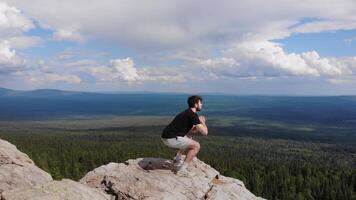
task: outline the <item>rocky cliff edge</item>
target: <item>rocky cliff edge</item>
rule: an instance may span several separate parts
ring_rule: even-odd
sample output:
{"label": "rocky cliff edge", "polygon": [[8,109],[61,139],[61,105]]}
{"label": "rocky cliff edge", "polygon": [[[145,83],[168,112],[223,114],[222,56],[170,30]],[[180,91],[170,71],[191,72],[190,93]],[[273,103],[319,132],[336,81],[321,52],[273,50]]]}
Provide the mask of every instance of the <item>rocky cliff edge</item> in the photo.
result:
{"label": "rocky cliff edge", "polygon": [[168,199],[194,200],[198,199],[219,200],[231,199],[252,200],[263,199],[256,196],[246,189],[243,183],[239,180],[221,175],[218,171],[196,158],[192,162],[188,169],[193,172],[193,176],[188,177],[184,177],[176,175],[173,167],[172,160],[160,158],[145,158],[131,159],[123,163],[111,163],[99,167],[89,172],[78,182],[68,179],[64,179],[60,181],[56,181],[46,172],[37,167],[27,155],[17,150],[15,146],[5,141],[0,139],[0,200],[55,200],[59,199],[76,200],[105,200]]}

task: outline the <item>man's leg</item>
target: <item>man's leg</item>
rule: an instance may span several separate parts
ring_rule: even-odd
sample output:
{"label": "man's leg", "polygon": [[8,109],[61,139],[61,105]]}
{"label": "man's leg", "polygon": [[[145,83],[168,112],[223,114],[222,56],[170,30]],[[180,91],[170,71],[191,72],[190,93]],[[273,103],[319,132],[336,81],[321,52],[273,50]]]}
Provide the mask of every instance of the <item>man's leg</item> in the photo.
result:
{"label": "man's leg", "polygon": [[180,161],[183,154],[184,154],[184,150],[183,149],[179,149],[175,157],[174,156],[174,160],[175,162],[179,162]]}
{"label": "man's leg", "polygon": [[[183,155],[187,155],[188,151],[189,151],[189,147],[182,149],[180,149],[178,150],[176,155],[174,159],[176,161],[177,161],[181,160],[181,156]],[[186,137],[190,139],[192,139],[191,135],[188,135],[188,133],[185,137],[186,139]]]}
{"label": "man's leg", "polygon": [[185,162],[190,163],[193,158],[197,155],[200,149],[200,145],[198,141],[193,140],[192,141],[188,148],[187,149],[187,155],[185,159]]}
{"label": "man's leg", "polygon": [[[184,162],[183,163],[179,168],[180,169],[176,172],[180,174],[187,176],[189,172],[188,173],[187,168],[189,164],[195,156],[196,156],[200,149],[200,145],[197,141],[191,140],[191,142],[187,149],[186,148],[187,155]],[[191,171],[190,174],[192,173]]]}
{"label": "man's leg", "polygon": [[189,147],[185,149],[181,149],[177,152],[177,156],[178,154],[183,155],[187,155],[188,151],[189,151]]}
{"label": "man's leg", "polygon": [[185,154],[185,149],[179,149],[177,153],[177,154],[184,155],[185,155],[184,152]]}
{"label": "man's leg", "polygon": [[175,157],[174,158],[174,162],[178,164],[179,165],[183,164],[182,156],[184,155],[186,156],[188,152],[189,148],[185,148],[187,149],[179,149]]}

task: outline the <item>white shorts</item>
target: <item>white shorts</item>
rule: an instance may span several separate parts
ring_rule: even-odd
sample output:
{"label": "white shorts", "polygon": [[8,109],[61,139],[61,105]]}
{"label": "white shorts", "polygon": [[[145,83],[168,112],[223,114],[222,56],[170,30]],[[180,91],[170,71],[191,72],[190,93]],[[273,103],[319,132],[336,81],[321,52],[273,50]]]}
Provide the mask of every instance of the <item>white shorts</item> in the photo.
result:
{"label": "white shorts", "polygon": [[161,138],[162,142],[166,145],[171,148],[180,149],[184,150],[184,149],[188,148],[192,141],[193,140],[187,137],[188,136],[180,137],[182,136],[177,136],[177,138],[168,138],[170,139],[165,138]]}

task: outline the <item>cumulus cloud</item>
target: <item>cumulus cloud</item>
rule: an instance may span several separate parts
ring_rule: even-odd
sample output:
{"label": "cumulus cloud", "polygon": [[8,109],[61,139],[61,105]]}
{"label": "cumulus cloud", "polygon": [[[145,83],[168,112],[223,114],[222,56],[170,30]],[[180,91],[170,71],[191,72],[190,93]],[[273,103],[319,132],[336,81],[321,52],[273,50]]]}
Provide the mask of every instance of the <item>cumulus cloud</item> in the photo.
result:
{"label": "cumulus cloud", "polygon": [[188,68],[183,66],[177,67],[142,67],[138,69],[131,58],[126,58],[124,59],[112,59],[109,66],[98,66],[90,68],[90,73],[99,81],[105,82],[112,81],[119,81],[131,83],[141,83],[145,81],[157,81],[175,83],[181,83],[194,80],[198,80],[202,78],[194,76],[194,70]]}
{"label": "cumulus cloud", "polygon": [[[146,67],[141,69],[140,72],[141,76],[141,80],[146,81],[157,81],[165,83],[185,83],[189,82],[203,80],[205,76],[200,73],[195,73],[191,68],[183,66],[175,67],[171,67],[161,66],[159,67]],[[197,76],[197,75],[201,75],[202,76]]]}
{"label": "cumulus cloud", "polygon": [[44,41],[42,38],[35,36],[14,36],[16,37],[12,37],[8,38],[9,46],[11,46],[11,48],[18,49],[22,49],[31,47],[38,46],[44,43]]}
{"label": "cumulus cloud", "polygon": [[[0,1],[0,75],[11,76],[15,78],[21,78],[24,80],[28,80],[35,84],[42,84],[44,85],[49,83],[64,82],[72,84],[76,84],[81,83],[81,78],[77,75],[73,74],[69,74],[62,72],[58,72],[58,70],[50,66],[42,60],[37,63],[33,60],[28,61],[21,56],[17,55],[16,50],[37,46],[45,43],[44,39],[37,36],[27,36],[23,33],[35,27],[31,19],[18,9]],[[60,32],[62,37],[70,37],[73,39],[80,39],[73,33],[72,35],[68,34],[66,35],[62,32]]]}
{"label": "cumulus cloud", "polygon": [[182,60],[188,65],[205,70],[205,80],[214,79],[220,80],[223,79],[230,79],[265,80],[269,78],[297,77],[314,79],[340,80],[352,77],[356,72],[356,66],[355,57],[321,57],[318,52],[312,51],[297,53],[288,53],[284,51],[281,44],[264,40],[247,40],[233,45],[229,48],[223,51],[222,55],[209,58],[205,58],[201,56],[195,57],[182,54],[175,57]]}
{"label": "cumulus cloud", "polygon": [[[13,18],[8,14],[0,15],[0,27],[6,27],[6,34],[24,31],[28,30],[33,26],[32,22],[21,13],[20,9],[37,21],[43,27],[53,30],[53,39],[85,42],[91,38],[105,40],[121,48],[129,48],[139,55],[147,56],[153,58],[150,66],[136,66],[132,58],[120,59],[113,59],[107,64],[92,62],[84,58],[78,58],[75,52],[58,55],[58,61],[62,61],[63,66],[81,68],[83,73],[88,72],[100,82],[113,82],[118,81],[132,83],[137,83],[157,81],[181,83],[200,80],[245,78],[255,80],[259,77],[307,77],[313,79],[325,78],[334,82],[341,82],[342,77],[352,77],[355,71],[355,64],[351,58],[323,57],[316,51],[310,51],[299,53],[287,53],[280,44],[272,41],[293,36],[294,34],[356,29],[356,2],[352,0],[327,1],[323,0],[294,0],[282,1],[278,0],[264,1],[238,0],[240,1],[223,0],[218,2],[201,0],[190,2],[176,0],[145,2],[134,0],[109,0],[104,2],[94,1],[89,3],[85,0],[72,1],[42,0],[25,1],[17,0],[6,0],[9,4],[18,8],[11,7],[6,10],[19,18],[13,23],[9,23]],[[20,48],[41,43],[33,38],[32,44],[28,41],[15,40],[11,41],[7,38],[10,43],[3,46],[0,52],[3,56],[3,60],[16,58],[15,51],[11,50],[16,47]],[[192,55],[173,59],[174,64],[162,64],[156,60],[165,58],[157,57],[156,53],[166,54],[170,57],[180,51],[186,51],[191,49],[198,49],[205,53],[196,57]],[[44,73],[56,71],[43,66]],[[47,80],[59,80],[55,75]],[[64,80],[76,80],[72,77]],[[58,63],[58,68],[62,66]]]}
{"label": "cumulus cloud", "polygon": [[344,20],[340,21],[334,20],[326,20],[324,21],[316,21],[308,23],[306,23],[295,28],[293,31],[299,33],[315,33],[327,31],[345,30],[349,30],[356,29],[356,22],[353,20]]}
{"label": "cumulus cloud", "polygon": [[24,31],[27,31],[34,27],[32,21],[22,14],[20,10],[14,7],[10,6],[3,2],[0,2],[0,38],[14,35],[20,33]]}
{"label": "cumulus cloud", "polygon": [[22,35],[23,32],[29,30],[34,27],[32,21],[27,17],[18,9],[14,7],[6,5],[6,3],[0,2],[0,74],[6,74],[6,75],[18,72],[19,73],[26,69],[26,60],[20,56],[17,56],[15,48],[26,48],[40,43],[41,39],[34,37],[27,37]]}
{"label": "cumulus cloud", "polygon": [[125,59],[115,59],[110,61],[110,62],[113,67],[117,77],[123,80],[128,81],[135,81],[139,79],[139,76],[137,70],[134,66],[134,64],[131,58],[127,58]]}
{"label": "cumulus cloud", "polygon": [[138,73],[138,70],[135,68],[134,63],[131,58],[126,58],[124,59],[114,59],[110,60],[110,65],[108,66],[101,66],[91,67],[90,69],[90,73],[100,81],[107,81],[120,80],[126,82],[128,82],[137,81],[141,79]]}
{"label": "cumulus cloud", "polygon": [[59,72],[54,70],[50,67],[41,61],[38,65],[39,66],[32,66],[25,70],[18,70],[11,73],[11,76],[6,76],[7,79],[12,80],[22,81],[27,84],[23,86],[29,87],[31,86],[42,87],[47,87],[48,84],[56,83],[63,83],[75,85],[82,83],[82,80],[80,76],[76,74],[63,72]]}
{"label": "cumulus cloud", "polygon": [[86,39],[86,37],[79,33],[77,29],[78,28],[72,27],[70,28],[61,28],[57,30],[53,33],[53,39],[58,40],[68,40],[80,42],[84,42]]}
{"label": "cumulus cloud", "polygon": [[21,70],[22,69],[25,62],[25,60],[17,56],[15,50],[11,50],[10,47],[9,42],[7,41],[0,41],[0,73],[4,73],[13,72],[17,70]]}
{"label": "cumulus cloud", "polygon": [[[51,0],[44,2],[40,0],[27,1],[17,0],[5,0],[10,4],[23,10],[38,21],[42,26],[49,27],[55,30],[54,37],[60,39],[66,39],[79,41],[83,40],[83,35],[106,39],[133,48],[142,50],[147,48],[151,49],[174,48],[186,48],[203,43],[215,44],[223,42],[228,43],[237,39],[243,38],[247,35],[252,34],[264,33],[268,39],[284,38],[295,32],[313,32],[355,28],[356,2],[352,0],[331,0],[326,2],[322,0],[309,1],[291,0],[286,1],[274,0],[266,2],[241,0],[237,1],[225,0],[217,2],[200,0],[192,2],[188,2],[176,0],[147,2],[135,0],[109,0],[104,2],[94,1],[89,3],[85,0],[72,1],[66,0],[61,1]],[[298,23],[306,17],[317,19],[323,19],[304,23]]]}
{"label": "cumulus cloud", "polygon": [[230,58],[222,57],[220,58],[215,59],[199,60],[200,64],[208,68],[228,67],[230,67],[238,65],[238,63],[234,60],[236,59]]}
{"label": "cumulus cloud", "polygon": [[280,44],[268,41],[246,41],[236,45],[225,53],[231,57],[236,59],[240,64],[236,69],[236,75],[255,76],[296,76],[319,77],[325,76],[326,77],[332,77],[352,74],[352,70],[345,64],[343,60],[335,58],[323,58],[315,51],[299,53],[286,53],[283,49]]}
{"label": "cumulus cloud", "polygon": [[52,73],[44,73],[40,75],[42,76],[35,75],[31,75],[29,78],[31,81],[36,83],[37,84],[44,84],[48,83],[61,82],[59,81],[75,84],[77,84],[81,82],[81,80],[79,76],[75,75],[58,74]]}
{"label": "cumulus cloud", "polygon": [[346,77],[351,78],[356,71],[356,57],[344,57],[340,58],[332,57],[322,57],[315,51],[311,51],[299,53],[289,53],[285,52],[280,44],[273,42],[263,40],[259,41],[253,40],[239,43],[224,51],[222,56],[218,57],[208,58],[195,57],[182,54],[174,58],[182,60],[183,64],[173,67],[161,66],[137,68],[131,58],[121,59],[114,59],[110,61],[110,65],[104,66],[91,67],[89,72],[100,81],[106,82],[119,80],[124,82],[139,83],[150,81],[161,81],[171,83],[182,83],[194,81],[203,81],[227,79],[232,79],[236,78],[250,80],[257,80],[260,78],[264,78],[293,77],[306,77],[312,79],[325,79],[332,83],[342,82]]}

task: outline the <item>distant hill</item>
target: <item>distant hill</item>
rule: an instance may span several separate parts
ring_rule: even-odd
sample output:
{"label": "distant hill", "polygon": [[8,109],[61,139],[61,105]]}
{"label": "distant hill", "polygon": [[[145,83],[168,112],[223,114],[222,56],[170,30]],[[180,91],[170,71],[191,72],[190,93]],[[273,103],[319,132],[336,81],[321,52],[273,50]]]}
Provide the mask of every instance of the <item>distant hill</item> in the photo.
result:
{"label": "distant hill", "polygon": [[0,86],[0,95],[4,95],[12,91],[12,90],[4,88],[1,88]]}
{"label": "distant hill", "polygon": [[[138,94],[134,93],[124,94],[112,94],[66,91],[50,89],[45,89],[29,91],[22,91],[0,88],[0,119],[36,119],[62,117],[73,115],[173,115],[187,107],[186,99],[188,95],[184,94],[148,93]],[[202,114],[213,116],[223,116],[246,117],[257,119],[277,120],[281,121],[335,123],[355,124],[356,120],[356,96],[305,97],[269,96],[246,96],[212,95],[203,95],[204,101],[204,108]]]}
{"label": "distant hill", "polygon": [[[145,91],[121,91],[101,92],[92,92],[72,91],[67,91],[55,89],[40,89],[27,91],[21,90],[13,90],[5,88],[0,88],[0,96],[13,96],[34,97],[50,98],[57,97],[70,96],[83,95],[94,95],[92,94],[98,95],[102,94],[103,95],[108,94],[112,95],[119,94],[162,94],[160,93]],[[177,94],[175,93],[161,93],[164,94]]]}
{"label": "distant hill", "polygon": [[61,97],[69,95],[74,95],[89,94],[91,93],[83,92],[79,92],[65,91],[53,89],[41,89],[28,91],[18,90],[13,90],[4,88],[0,88],[0,95],[4,97],[9,96],[31,97],[40,98],[46,98]]}
{"label": "distant hill", "polygon": [[[178,95],[152,94],[148,93],[144,94],[127,93],[121,94],[113,94],[82,92],[77,92],[48,89],[44,89],[28,91],[8,90],[10,89],[0,88],[0,119],[5,119],[9,120],[16,119],[39,119],[57,117],[64,117],[70,115],[132,115],[136,114],[147,115],[153,115],[165,113],[166,114],[172,114],[172,111],[176,110],[177,108],[182,109],[185,107],[186,95]],[[183,105],[177,107],[178,102]],[[167,103],[167,101],[172,103]]]}

